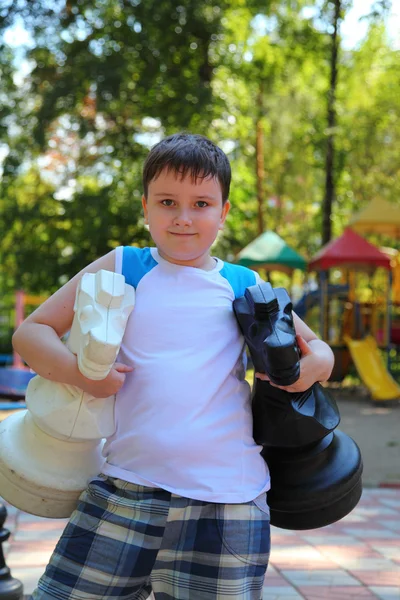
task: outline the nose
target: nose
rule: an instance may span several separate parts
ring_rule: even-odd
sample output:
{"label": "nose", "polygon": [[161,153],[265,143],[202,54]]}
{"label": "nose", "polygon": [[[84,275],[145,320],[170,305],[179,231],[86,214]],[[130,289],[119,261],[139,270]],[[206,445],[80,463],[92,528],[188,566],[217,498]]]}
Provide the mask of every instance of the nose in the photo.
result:
{"label": "nose", "polygon": [[174,220],[174,224],[179,227],[187,227],[191,225],[192,223],[192,219],[190,214],[190,210],[186,208],[180,208],[175,216]]}

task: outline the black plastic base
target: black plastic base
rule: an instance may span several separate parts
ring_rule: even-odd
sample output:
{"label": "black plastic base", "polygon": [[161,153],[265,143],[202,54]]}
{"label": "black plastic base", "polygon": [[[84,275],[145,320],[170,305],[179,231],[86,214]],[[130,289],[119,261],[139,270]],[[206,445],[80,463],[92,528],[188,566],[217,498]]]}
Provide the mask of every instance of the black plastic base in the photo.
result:
{"label": "black plastic base", "polygon": [[0,579],[0,600],[23,600],[23,586],[21,582],[11,577],[5,579]]}
{"label": "black plastic base", "polygon": [[[271,525],[280,528],[292,530],[309,530],[324,527],[340,520],[350,513],[357,505],[361,497],[362,491],[361,475],[353,489],[349,491],[346,495],[328,506],[317,506],[307,511],[301,512],[294,511],[292,512],[283,512],[276,508],[270,508],[270,513]],[[269,503],[270,497],[268,492],[267,497]]]}
{"label": "black plastic base", "polygon": [[284,529],[303,530],[320,528],[340,520],[354,509],[360,498],[362,490],[362,482],[361,477],[363,468],[360,451],[356,443],[343,432],[337,430],[313,447],[299,451],[279,452],[279,449],[264,449],[263,455],[269,466],[271,475],[271,489],[267,495],[271,516],[271,524]]}

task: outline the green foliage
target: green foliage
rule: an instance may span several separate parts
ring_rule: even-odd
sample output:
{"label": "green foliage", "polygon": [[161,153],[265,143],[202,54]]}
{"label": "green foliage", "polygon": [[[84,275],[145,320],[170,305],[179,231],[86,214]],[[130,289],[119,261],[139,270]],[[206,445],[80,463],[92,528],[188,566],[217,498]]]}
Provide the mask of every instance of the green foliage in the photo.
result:
{"label": "green foliage", "polygon": [[[37,118],[36,136],[39,143],[44,144],[49,124],[57,117],[67,112],[76,116],[83,131],[95,128],[94,112],[99,113],[120,136],[130,136],[136,132],[144,115],[162,119],[165,129],[201,127],[208,123],[212,112],[211,82],[213,67],[210,57],[210,48],[221,32],[221,19],[226,2],[186,0],[175,3],[154,0],[123,2],[116,0],[93,2],[82,0],[74,5],[55,3],[51,10],[46,2],[36,2],[34,6],[26,3],[25,16],[39,42],[29,55],[37,64],[32,73],[33,90],[40,102]],[[88,98],[93,102],[94,110],[87,109]],[[46,16],[41,23],[38,16],[41,12]]]}
{"label": "green foliage", "polygon": [[[343,212],[342,223],[348,218],[352,211],[367,203],[373,197],[380,197],[399,203],[399,172],[398,148],[400,141],[400,103],[400,79],[398,71],[398,52],[393,51],[388,44],[385,31],[382,25],[373,25],[366,40],[353,54],[346,68],[346,78],[340,88],[340,101],[342,108],[340,119],[341,135],[340,140],[343,168],[339,190],[339,202]],[[363,94],[359,93],[362,84]]]}

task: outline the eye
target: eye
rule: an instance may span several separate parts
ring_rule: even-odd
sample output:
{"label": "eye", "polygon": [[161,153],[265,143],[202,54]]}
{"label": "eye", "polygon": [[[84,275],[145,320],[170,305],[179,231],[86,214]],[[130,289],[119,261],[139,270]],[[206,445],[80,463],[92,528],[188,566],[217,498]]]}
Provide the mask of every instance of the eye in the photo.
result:
{"label": "eye", "polygon": [[208,204],[206,201],[200,200],[196,202],[196,206],[200,207],[198,208],[203,208],[209,205]]}
{"label": "eye", "polygon": [[165,206],[172,206],[174,202],[174,201],[170,199],[166,199],[161,201],[161,204]]}

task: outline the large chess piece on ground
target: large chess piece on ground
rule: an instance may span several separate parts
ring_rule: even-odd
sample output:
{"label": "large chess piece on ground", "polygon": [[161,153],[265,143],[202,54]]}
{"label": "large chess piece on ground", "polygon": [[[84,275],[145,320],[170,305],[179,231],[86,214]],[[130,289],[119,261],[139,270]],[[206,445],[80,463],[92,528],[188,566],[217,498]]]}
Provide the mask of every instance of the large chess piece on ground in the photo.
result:
{"label": "large chess piece on ground", "polygon": [[[271,476],[271,490],[267,493],[271,514],[271,524],[281,528],[298,530],[322,527],[341,519],[353,509],[360,499],[362,488],[361,480],[362,468],[361,454],[355,442],[343,432],[336,430],[340,417],[336,403],[327,390],[317,383],[308,390],[300,393],[290,393],[272,386],[269,382],[255,379],[253,387],[252,402],[255,441],[263,446],[262,455],[268,464]],[[267,373],[272,383],[284,386],[293,384],[300,376],[300,360],[292,314],[292,305],[286,291],[282,288],[273,289],[268,282],[247,288],[244,296],[234,301],[234,310],[249,349],[256,372]]]}
{"label": "large chess piece on ground", "polygon": [[[0,423],[0,494],[10,503],[22,510],[40,516],[58,518],[69,517],[77,503],[78,497],[89,481],[101,471],[104,460],[102,453],[104,439],[113,434],[115,429],[114,416],[115,397],[95,398],[74,386],[58,383],[36,376],[29,382],[26,394],[27,410],[17,412]],[[123,275],[102,270],[94,274],[88,273],[84,274],[78,286],[74,308],[75,313],[67,345],[77,357],[78,366],[83,375],[94,380],[101,380],[107,377],[117,357],[128,317],[134,306],[135,292],[133,287],[126,284]]]}

